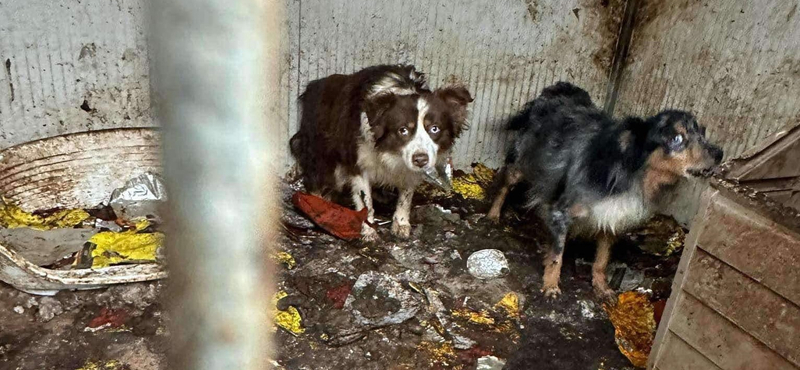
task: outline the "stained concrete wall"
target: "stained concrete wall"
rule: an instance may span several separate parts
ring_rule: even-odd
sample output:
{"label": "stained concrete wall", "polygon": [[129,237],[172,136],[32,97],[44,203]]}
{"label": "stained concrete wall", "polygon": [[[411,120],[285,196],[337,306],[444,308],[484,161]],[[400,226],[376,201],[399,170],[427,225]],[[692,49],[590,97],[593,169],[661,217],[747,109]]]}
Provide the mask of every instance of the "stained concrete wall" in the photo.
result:
{"label": "stained concrete wall", "polygon": [[78,2],[71,0],[0,0],[0,99],[0,149],[36,139],[68,133],[118,127],[141,127],[151,125],[147,52],[144,25],[144,0],[117,0],[107,1],[93,0]]}
{"label": "stained concrete wall", "polygon": [[[387,2],[360,0],[288,0],[288,19],[285,52],[278,56],[283,60],[279,130],[275,134],[283,144],[284,162],[290,164],[286,142],[297,127],[296,98],[309,81],[334,73],[347,73],[377,63],[412,63],[428,74],[432,88],[451,82],[465,82],[475,98],[470,115],[471,128],[456,146],[455,161],[460,168],[478,160],[493,166],[500,165],[510,137],[502,129],[503,120],[547,85],[564,78],[586,87],[599,105],[604,103],[610,68],[626,0],[506,0],[490,1],[402,0]],[[800,20],[796,1],[695,0],[641,0],[629,56],[621,79],[616,114],[650,114],[664,107],[692,109],[709,128],[709,135],[724,145],[728,157],[735,156],[770,134],[800,121]],[[79,3],[68,0],[0,0],[0,148],[58,134],[107,128],[151,126],[150,104],[143,0],[86,0]],[[698,187],[683,189],[691,195],[670,200],[671,210],[685,222],[693,213]]]}
{"label": "stained concrete wall", "polygon": [[[630,49],[623,75],[616,110],[617,115],[631,114],[648,115],[665,108],[689,109],[697,115],[699,122],[707,126],[709,137],[723,147],[726,159],[735,157],[770,135],[800,123],[800,16],[797,1],[771,0],[750,1],[746,0],[641,0]],[[674,198],[666,199],[667,209],[685,223],[695,214],[700,190],[705,184],[685,183]]]}
{"label": "stained concrete wall", "polygon": [[495,167],[501,164],[509,138],[502,125],[503,120],[547,85],[561,79],[574,81],[586,87],[598,104],[603,104],[611,64],[624,7],[623,0],[499,0],[495,1],[401,0],[388,2],[341,0],[289,0],[289,50],[284,78],[284,84],[287,113],[283,134],[287,140],[297,127],[296,98],[309,81],[334,73],[350,73],[366,66],[384,63],[412,63],[428,75],[431,88],[450,82],[465,82],[476,101],[471,106],[470,128],[458,143],[454,152],[456,165],[462,167],[478,160]]}
{"label": "stained concrete wall", "polygon": [[[297,127],[297,97],[309,81],[334,73],[347,73],[378,63],[412,63],[427,74],[432,88],[448,82],[466,83],[475,98],[470,117],[471,127],[454,150],[457,167],[477,161],[499,166],[509,139],[502,129],[502,121],[545,86],[564,78],[584,85],[600,105],[604,102],[607,79],[624,5],[622,0],[511,0],[489,1],[402,0],[389,2],[340,0],[288,0],[289,13],[283,68],[280,132],[275,132],[285,144]],[[151,119],[143,0],[86,0],[79,3],[68,0],[7,0],[0,2],[0,60],[7,68],[0,68],[0,148],[40,138],[73,132],[119,127],[140,127],[154,125]],[[289,165],[288,147],[284,145],[284,161]]]}

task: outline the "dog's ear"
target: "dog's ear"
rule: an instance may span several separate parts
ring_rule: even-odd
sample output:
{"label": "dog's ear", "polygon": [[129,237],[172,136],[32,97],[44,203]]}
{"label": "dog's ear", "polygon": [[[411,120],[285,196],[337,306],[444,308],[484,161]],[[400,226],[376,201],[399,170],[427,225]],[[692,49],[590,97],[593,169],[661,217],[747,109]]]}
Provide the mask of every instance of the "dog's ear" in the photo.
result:
{"label": "dog's ear", "polygon": [[433,93],[447,104],[451,111],[451,116],[454,122],[453,133],[455,137],[458,137],[462,131],[467,129],[467,105],[474,100],[467,89],[463,86],[458,85],[454,85],[438,89]]}
{"label": "dog's ear", "polygon": [[375,140],[379,140],[384,135],[385,131],[384,124],[382,119],[384,114],[394,103],[397,97],[393,94],[383,94],[367,99],[364,104],[365,117],[362,116],[362,119],[366,118],[371,129]]}

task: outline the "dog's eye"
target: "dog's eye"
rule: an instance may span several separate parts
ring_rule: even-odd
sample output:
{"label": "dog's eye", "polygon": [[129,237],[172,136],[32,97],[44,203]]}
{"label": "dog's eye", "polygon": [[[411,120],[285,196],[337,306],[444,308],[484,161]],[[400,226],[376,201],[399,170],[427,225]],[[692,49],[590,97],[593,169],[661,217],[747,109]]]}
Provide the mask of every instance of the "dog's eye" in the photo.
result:
{"label": "dog's eye", "polygon": [[672,138],[670,142],[670,146],[674,148],[679,147],[683,144],[684,139],[683,135],[681,135],[679,134]]}
{"label": "dog's eye", "polygon": [[408,128],[404,127],[401,127],[398,131],[399,134],[403,136],[407,136],[409,133],[409,132]]}
{"label": "dog's eye", "polygon": [[440,130],[438,126],[434,125],[429,128],[430,133],[435,134],[439,132]]}

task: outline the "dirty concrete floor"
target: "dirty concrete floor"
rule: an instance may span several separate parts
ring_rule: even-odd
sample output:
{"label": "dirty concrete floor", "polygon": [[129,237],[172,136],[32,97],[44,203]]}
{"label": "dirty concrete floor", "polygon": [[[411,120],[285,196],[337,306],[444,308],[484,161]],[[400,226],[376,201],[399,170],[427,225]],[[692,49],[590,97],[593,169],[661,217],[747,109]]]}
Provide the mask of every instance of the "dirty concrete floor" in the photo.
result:
{"label": "dirty concrete floor", "polygon": [[[543,269],[541,262],[546,249],[541,227],[533,217],[509,210],[500,226],[482,220],[486,204],[453,198],[434,200],[416,199],[411,241],[397,240],[390,235],[388,225],[378,228],[383,241],[374,245],[339,241],[310,227],[303,218],[290,211],[283,216],[286,230],[280,245],[295,258],[297,266],[290,270],[282,268],[279,288],[289,295],[277,304],[280,309],[295,307],[303,318],[305,330],[300,336],[278,330],[279,364],[288,369],[476,369],[476,359],[489,355],[505,360],[507,369],[630,369],[630,363],[619,351],[614,341],[614,329],[592,292],[590,264],[593,259],[594,245],[575,241],[568,246],[561,279],[562,296],[555,300],[546,300],[539,291]],[[613,286],[629,290],[640,288],[652,291],[654,299],[665,299],[680,256],[659,257],[644,253],[633,244],[667,243],[649,231],[619,243],[609,272]],[[509,273],[501,278],[479,281],[467,272],[466,260],[473,252],[488,248],[500,249],[509,261]],[[510,293],[518,297],[521,313],[517,316],[497,304]],[[390,196],[375,208],[386,219],[391,216]],[[388,323],[392,318],[414,316],[401,324]]]}
{"label": "dirty concrete floor", "polygon": [[[576,242],[568,245],[561,281],[562,297],[546,301],[539,292],[545,242],[534,218],[509,210],[500,226],[482,221],[483,203],[456,199],[436,200],[437,206],[424,199],[415,199],[413,238],[407,241],[396,240],[389,234],[389,224],[378,228],[383,241],[372,245],[343,241],[330,237],[286,206],[279,249],[292,255],[297,265],[291,269],[280,266],[279,288],[288,295],[277,303],[280,310],[295,307],[302,317],[303,333],[294,335],[280,328],[276,333],[279,365],[288,369],[475,369],[478,358],[491,355],[507,362],[505,369],[628,369],[632,367],[614,343],[614,329],[592,294],[589,268],[594,249]],[[104,290],[60,293],[52,298],[31,296],[0,284],[0,369],[133,369],[153,370],[166,368],[165,352],[168,342],[164,313],[157,299],[163,283],[153,282],[112,287]],[[610,274],[616,277],[611,284],[628,289],[643,286],[654,291],[655,298],[665,298],[679,257],[662,258],[649,255],[630,245],[617,246]],[[501,278],[479,281],[466,270],[466,260],[472,252],[490,247],[503,251],[509,262],[509,273]],[[497,304],[511,293],[519,300],[519,313]],[[379,217],[390,217],[391,195],[377,209]]]}

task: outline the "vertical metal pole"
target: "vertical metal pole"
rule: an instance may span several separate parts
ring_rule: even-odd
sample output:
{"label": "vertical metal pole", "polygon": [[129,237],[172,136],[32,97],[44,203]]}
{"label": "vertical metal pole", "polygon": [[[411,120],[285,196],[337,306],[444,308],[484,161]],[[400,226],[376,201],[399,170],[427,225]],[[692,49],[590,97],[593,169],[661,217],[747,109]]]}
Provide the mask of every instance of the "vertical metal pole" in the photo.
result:
{"label": "vertical metal pole", "polygon": [[270,145],[269,137],[278,137],[277,116],[272,104],[278,99],[278,64],[280,39],[283,35],[283,2],[279,0],[163,0],[150,3],[152,78],[153,103],[163,130],[165,175],[170,197],[166,244],[170,274],[168,303],[171,309],[171,369],[212,370],[239,370],[264,369],[270,352],[268,344],[270,277],[266,270],[269,264],[264,256],[274,229],[272,225],[277,216],[266,211],[275,205],[277,192],[270,182],[279,167],[276,145]]}

